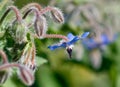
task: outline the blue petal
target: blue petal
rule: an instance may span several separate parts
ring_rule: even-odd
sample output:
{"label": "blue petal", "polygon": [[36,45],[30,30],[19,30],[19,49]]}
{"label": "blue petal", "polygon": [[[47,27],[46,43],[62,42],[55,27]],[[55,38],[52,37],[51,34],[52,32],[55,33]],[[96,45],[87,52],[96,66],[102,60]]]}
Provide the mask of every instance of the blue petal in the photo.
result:
{"label": "blue petal", "polygon": [[71,41],[67,42],[67,45],[71,45],[78,41],[80,38],[77,36],[75,36]]}
{"label": "blue petal", "polygon": [[81,37],[82,38],[86,38],[89,34],[91,32],[86,32],[82,34]]}
{"label": "blue petal", "polygon": [[[67,36],[67,37],[69,41],[68,42],[64,42],[59,44],[51,45],[53,46],[49,46],[47,47],[51,50],[54,50],[61,47],[65,48],[70,45],[74,44],[76,42],[80,39],[78,36],[75,36],[71,33],[70,32]],[[89,32],[87,32],[83,34],[82,37],[83,38],[87,37],[89,34]]]}
{"label": "blue petal", "polygon": [[71,33],[70,32],[67,36],[67,37],[69,40],[69,41],[73,39],[75,36]]}
{"label": "blue petal", "polygon": [[59,46],[65,48],[67,47],[67,43],[65,42],[64,42]]}
{"label": "blue petal", "polygon": [[113,42],[116,38],[116,35],[114,35],[112,40],[110,40],[108,36],[106,34],[102,34],[100,40],[101,38],[101,42],[97,42],[93,39],[95,38],[87,38],[82,40],[83,45],[87,48],[91,50],[92,49],[101,47],[102,45],[106,45]]}
{"label": "blue petal", "polygon": [[60,47],[57,45],[51,45],[53,46],[49,46],[47,47],[51,50],[54,50]]}
{"label": "blue petal", "polygon": [[86,39],[82,40],[83,45],[90,50],[95,48],[99,46],[98,45],[93,38],[88,38],[90,39]]}
{"label": "blue petal", "polygon": [[102,34],[101,39],[102,39],[102,43],[105,44],[109,44],[111,42],[106,34]]}
{"label": "blue petal", "polygon": [[54,50],[61,47],[65,48],[66,47],[66,43],[61,43],[63,44],[57,44],[49,46],[47,47],[51,50]]}

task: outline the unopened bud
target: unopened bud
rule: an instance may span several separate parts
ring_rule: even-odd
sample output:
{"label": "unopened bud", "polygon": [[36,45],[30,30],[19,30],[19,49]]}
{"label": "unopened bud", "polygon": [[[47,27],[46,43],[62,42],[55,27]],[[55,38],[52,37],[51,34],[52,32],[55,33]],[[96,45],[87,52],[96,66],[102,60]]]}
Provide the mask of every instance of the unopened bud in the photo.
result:
{"label": "unopened bud", "polygon": [[55,22],[62,23],[64,22],[64,19],[63,14],[61,10],[55,7],[53,7],[51,11],[52,17]]}
{"label": "unopened bud", "polygon": [[34,80],[34,75],[33,74],[28,68],[24,67],[20,67],[20,73],[19,74],[20,78],[25,85],[31,86],[33,84]]}
{"label": "unopened bud", "polygon": [[36,34],[40,37],[46,34],[47,28],[47,24],[46,20],[44,16],[38,16],[38,18],[36,18],[34,25]]}
{"label": "unopened bud", "polygon": [[22,23],[18,23],[17,29],[16,32],[16,37],[15,38],[17,43],[21,43],[20,44],[25,40],[27,28],[24,23],[23,21]]}
{"label": "unopened bud", "polygon": [[22,54],[21,57],[18,62],[19,62],[19,63],[24,65],[32,71],[34,72],[36,69],[36,63],[35,59],[36,51],[35,47],[33,43],[28,43],[24,49]]}

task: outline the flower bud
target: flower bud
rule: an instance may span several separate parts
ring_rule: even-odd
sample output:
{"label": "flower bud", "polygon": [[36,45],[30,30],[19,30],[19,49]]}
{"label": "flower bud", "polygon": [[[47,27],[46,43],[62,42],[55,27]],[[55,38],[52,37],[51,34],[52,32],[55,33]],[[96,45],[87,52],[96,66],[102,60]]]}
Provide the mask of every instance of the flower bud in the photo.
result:
{"label": "flower bud", "polygon": [[15,38],[17,43],[21,44],[25,39],[26,35],[27,28],[24,23],[23,21],[22,23],[18,23],[18,24],[15,36],[17,36]]}
{"label": "flower bud", "polygon": [[32,71],[34,72],[36,68],[35,56],[36,52],[35,47],[33,43],[28,43],[24,49],[20,59],[19,62],[19,63],[24,65]]}
{"label": "flower bud", "polygon": [[55,7],[53,7],[51,11],[51,14],[54,21],[59,23],[63,23],[64,21],[64,19],[63,14],[61,10]]}
{"label": "flower bud", "polygon": [[34,77],[32,73],[28,68],[24,67],[20,67],[20,69],[19,76],[22,81],[24,84],[29,86],[33,84],[34,80]]}
{"label": "flower bud", "polygon": [[46,20],[44,16],[39,15],[38,18],[35,19],[34,25],[36,34],[40,37],[46,34],[47,28],[47,24]]}

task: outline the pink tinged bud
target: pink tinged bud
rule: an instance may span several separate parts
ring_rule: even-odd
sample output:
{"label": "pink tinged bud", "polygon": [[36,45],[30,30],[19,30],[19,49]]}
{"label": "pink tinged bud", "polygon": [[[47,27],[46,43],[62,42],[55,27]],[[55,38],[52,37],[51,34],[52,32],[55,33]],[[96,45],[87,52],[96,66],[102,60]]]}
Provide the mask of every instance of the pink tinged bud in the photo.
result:
{"label": "pink tinged bud", "polygon": [[2,71],[7,69],[8,70],[10,68],[16,67],[19,68],[20,71],[18,75],[20,76],[20,78],[24,84],[28,85],[29,86],[33,84],[34,80],[34,76],[32,72],[30,71],[31,70],[19,64],[13,63],[10,64],[8,63],[0,66],[0,70]]}
{"label": "pink tinged bud", "polygon": [[53,7],[51,11],[51,14],[54,21],[59,23],[63,23],[64,21],[64,19],[63,14],[61,10],[55,7]]}
{"label": "pink tinged bud", "polygon": [[33,74],[28,68],[24,67],[20,67],[20,71],[19,76],[22,81],[25,85],[30,86],[34,83],[34,75]]}
{"label": "pink tinged bud", "polygon": [[38,18],[36,17],[34,24],[36,34],[40,37],[41,37],[46,34],[47,28],[47,24],[46,20],[44,16],[39,15]]}

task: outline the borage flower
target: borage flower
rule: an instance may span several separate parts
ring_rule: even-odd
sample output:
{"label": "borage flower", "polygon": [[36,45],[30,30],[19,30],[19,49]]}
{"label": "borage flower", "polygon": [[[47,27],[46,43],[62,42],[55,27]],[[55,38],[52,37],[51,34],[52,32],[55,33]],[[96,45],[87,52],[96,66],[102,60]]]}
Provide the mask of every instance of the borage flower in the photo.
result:
{"label": "borage flower", "polygon": [[85,38],[89,35],[89,32],[87,32],[83,33],[79,38],[79,36],[75,36],[71,33],[68,34],[67,37],[68,40],[67,41],[63,40],[60,41],[60,43],[49,46],[47,47],[51,50],[54,50],[58,48],[66,48],[66,49],[68,53],[70,58],[71,58],[72,51],[73,45],[73,44],[79,40]]}
{"label": "borage flower", "polygon": [[117,36],[116,34],[112,36],[114,37],[110,38],[107,34],[101,34],[99,41],[96,41],[96,38],[90,37],[92,38],[86,38],[83,40],[82,41],[83,45],[88,49],[91,50],[97,48],[101,48],[101,47],[109,44],[114,42],[116,40]]}
{"label": "borage flower", "polygon": [[86,38],[82,40],[82,44],[83,44],[86,49],[87,47],[87,49],[89,52],[90,61],[92,65],[92,67],[96,69],[100,69],[101,67],[102,61],[103,63],[101,51],[100,49],[102,49],[102,53],[104,50],[103,48],[108,45],[114,42],[118,36],[117,34],[114,34],[110,36],[110,34],[108,35],[107,33],[103,33],[101,34],[100,34],[99,38],[96,34],[96,37],[94,37]]}

